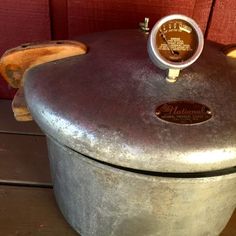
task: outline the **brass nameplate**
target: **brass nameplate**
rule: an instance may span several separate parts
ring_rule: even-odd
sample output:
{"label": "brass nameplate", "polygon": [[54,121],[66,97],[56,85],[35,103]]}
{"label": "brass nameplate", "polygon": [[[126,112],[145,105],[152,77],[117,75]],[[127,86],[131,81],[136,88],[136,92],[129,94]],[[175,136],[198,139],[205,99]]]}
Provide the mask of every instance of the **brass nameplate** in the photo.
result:
{"label": "brass nameplate", "polygon": [[162,120],[173,123],[182,124],[194,124],[201,123],[208,120],[212,117],[212,113],[210,109],[205,105],[198,103],[190,101],[172,101],[174,102],[169,102],[161,105],[157,107],[155,112],[156,112],[157,117]]}

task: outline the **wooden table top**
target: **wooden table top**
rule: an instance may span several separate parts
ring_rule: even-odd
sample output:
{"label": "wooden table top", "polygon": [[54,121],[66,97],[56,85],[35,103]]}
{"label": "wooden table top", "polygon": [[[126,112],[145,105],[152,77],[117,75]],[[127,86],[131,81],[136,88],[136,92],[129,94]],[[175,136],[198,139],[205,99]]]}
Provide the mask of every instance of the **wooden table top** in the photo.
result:
{"label": "wooden table top", "polygon": [[[54,199],[47,152],[45,137],[34,122],[16,122],[11,111],[10,101],[0,100],[0,178],[0,235],[7,236],[11,236],[15,235],[22,236],[74,236],[78,235],[69,225],[65,220],[59,210]],[[236,236],[236,210],[221,235],[222,236]]]}

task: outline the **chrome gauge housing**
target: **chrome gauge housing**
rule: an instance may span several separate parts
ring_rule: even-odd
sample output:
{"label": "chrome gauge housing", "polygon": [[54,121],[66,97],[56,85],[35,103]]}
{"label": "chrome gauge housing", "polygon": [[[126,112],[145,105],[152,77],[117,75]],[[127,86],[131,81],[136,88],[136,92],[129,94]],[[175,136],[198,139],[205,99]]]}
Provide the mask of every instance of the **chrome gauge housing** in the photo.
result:
{"label": "chrome gauge housing", "polygon": [[200,28],[194,20],[186,16],[178,14],[174,14],[165,17],[159,20],[154,26],[150,34],[148,42],[148,52],[151,59],[155,65],[162,69],[180,69],[180,70],[189,66],[197,60],[201,53],[203,49],[204,43],[204,39],[203,34]]}

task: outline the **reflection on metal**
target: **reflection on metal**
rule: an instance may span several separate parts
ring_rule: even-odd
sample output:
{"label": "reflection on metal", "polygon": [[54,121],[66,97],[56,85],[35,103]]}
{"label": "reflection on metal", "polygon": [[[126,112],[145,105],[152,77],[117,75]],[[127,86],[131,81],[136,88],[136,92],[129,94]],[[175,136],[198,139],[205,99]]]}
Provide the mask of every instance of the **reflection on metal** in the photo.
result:
{"label": "reflection on metal", "polygon": [[149,18],[146,17],[144,20],[144,22],[140,22],[139,25],[140,29],[146,33],[148,34],[150,29],[149,26]]}
{"label": "reflection on metal", "polygon": [[168,74],[166,78],[167,81],[171,83],[172,83],[176,82],[178,77],[180,73],[180,69],[174,69],[170,68],[169,70],[168,68]]}
{"label": "reflection on metal", "polygon": [[168,74],[166,80],[169,82],[174,82],[176,81],[180,71],[194,63],[199,57],[203,49],[204,41],[203,33],[200,28],[194,20],[186,16],[178,14],[174,14],[162,18],[155,24],[151,31],[148,43],[148,52],[151,59],[154,64],[158,67],[162,69],[168,70]]}
{"label": "reflection on metal", "polygon": [[[165,82],[165,73],[151,63],[146,50],[147,36],[138,30],[121,30],[80,36],[80,40],[90,47],[89,53],[83,57],[75,57],[48,63],[31,69],[26,73],[25,92],[28,106],[35,120],[47,135],[54,189],[58,204],[69,223],[83,236],[158,235],[189,235],[193,236],[206,235],[219,235],[225,226],[235,208],[236,190],[236,113],[235,105],[236,97],[236,61],[228,58],[221,52],[218,44],[207,42],[201,57],[191,68],[186,68],[181,79],[171,85]],[[196,101],[194,108],[186,102],[171,108],[171,113],[184,124],[189,116],[190,124],[182,125],[161,120],[157,116],[162,116],[163,110],[159,108],[155,115],[155,110],[158,104],[163,104],[169,101]],[[204,118],[201,123],[195,123],[200,121],[199,116]]]}
{"label": "reflection on metal", "polygon": [[[220,53],[221,47],[217,44],[206,42],[204,52],[197,62],[190,68],[186,68],[182,79],[173,84],[165,83],[165,73],[151,63],[146,51],[147,38],[138,30],[123,30],[89,35],[79,38],[91,48],[86,57],[75,57],[36,67],[27,72],[25,91],[28,106],[35,120],[48,135],[54,137],[61,143],[84,154],[116,165],[149,171],[170,172],[196,172],[216,170],[236,166],[236,152],[235,159],[229,159],[228,150],[236,145],[236,112],[235,108],[236,94],[236,64],[235,60],[229,60],[224,54]],[[210,108],[213,117],[199,125],[177,125],[159,121],[155,114],[155,110],[158,104],[162,104],[170,101],[195,101]],[[200,161],[205,163],[201,165],[189,162],[188,155],[191,151],[200,152],[219,147],[227,147],[219,162],[212,156]],[[93,73],[87,67],[93,68]],[[78,92],[75,88],[80,88]]]}
{"label": "reflection on metal", "polygon": [[59,144],[52,139],[48,139],[48,143],[52,177],[54,181],[54,189],[56,198],[60,208],[64,216],[77,232],[84,236],[136,236],[153,235],[196,236],[205,235],[212,236],[219,235],[225,226],[235,208],[236,190],[236,173],[230,173],[219,176],[196,178],[183,178],[179,177],[173,178],[140,174],[111,167],[95,161]]}
{"label": "reflection on metal", "polygon": [[[198,164],[204,164],[204,163],[207,159],[209,162],[214,161],[216,160],[220,162],[222,156],[226,156],[227,154],[227,159],[232,160],[235,158],[236,148],[236,147],[232,147],[228,148],[229,147],[222,149],[218,148],[220,149],[207,150],[198,152],[190,152],[188,156],[189,163],[190,162]],[[210,158],[214,155],[214,159]],[[235,168],[235,173],[236,171],[236,166]]]}

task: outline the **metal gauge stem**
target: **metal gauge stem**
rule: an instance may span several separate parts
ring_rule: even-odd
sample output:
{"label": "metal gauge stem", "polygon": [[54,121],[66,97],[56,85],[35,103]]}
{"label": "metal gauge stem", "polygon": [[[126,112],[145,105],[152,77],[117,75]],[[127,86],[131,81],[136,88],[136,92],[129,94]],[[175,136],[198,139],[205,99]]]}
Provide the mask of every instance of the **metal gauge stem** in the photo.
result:
{"label": "metal gauge stem", "polygon": [[159,20],[154,26],[150,34],[148,42],[148,52],[151,59],[155,65],[162,69],[176,70],[180,70],[187,67],[196,61],[200,55],[203,49],[204,41],[203,33],[200,28],[194,20],[184,15],[174,14],[165,17]]}

